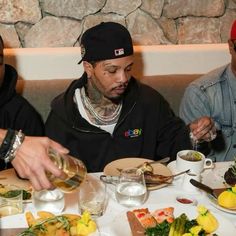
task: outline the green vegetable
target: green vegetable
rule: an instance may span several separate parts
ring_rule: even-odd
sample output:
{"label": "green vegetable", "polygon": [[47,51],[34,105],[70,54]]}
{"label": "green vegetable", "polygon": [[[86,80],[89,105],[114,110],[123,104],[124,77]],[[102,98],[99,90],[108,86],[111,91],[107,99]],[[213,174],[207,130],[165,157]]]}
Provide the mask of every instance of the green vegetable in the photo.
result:
{"label": "green vegetable", "polygon": [[20,194],[21,190],[10,190],[4,193],[0,194],[0,196],[7,198],[10,198],[18,196]]}
{"label": "green vegetable", "polygon": [[58,216],[50,218],[49,218],[37,224],[30,227],[21,233],[17,235],[20,236],[37,236],[39,232],[43,233],[47,232],[47,229],[45,227],[45,223],[51,224],[55,224],[59,222],[61,223],[61,226],[59,227],[66,229],[64,230],[69,231],[70,227],[69,221],[67,217],[63,216]]}
{"label": "green vegetable", "polygon": [[29,191],[23,190],[23,200],[27,200],[31,198],[31,193]]}
{"label": "green vegetable", "polygon": [[184,234],[185,228],[185,224],[187,220],[187,218],[186,214],[182,214],[179,218],[180,223],[179,224],[178,232],[176,236],[182,236],[183,232]]}
{"label": "green vegetable", "polygon": [[151,228],[147,228],[145,232],[145,235],[148,236],[168,236],[170,228],[170,224],[166,221],[165,221],[161,223],[156,226]]}
{"label": "green vegetable", "polygon": [[177,221],[175,220],[174,220],[171,225],[170,228],[170,230],[168,236],[174,236],[174,232],[176,225]]}
{"label": "green vegetable", "polygon": [[170,231],[168,236],[182,236],[183,232],[184,234],[185,228],[185,224],[187,220],[187,218],[186,214],[182,213],[184,214],[182,214],[174,220],[175,221],[171,224]]}
{"label": "green vegetable", "polygon": [[[0,194],[0,196],[7,198],[10,198],[18,196],[20,194],[21,190],[10,190],[4,193]],[[26,200],[31,198],[31,193],[25,190],[23,190],[23,200]]]}
{"label": "green vegetable", "polygon": [[[147,228],[145,232],[145,236],[181,236],[185,233],[189,233],[191,228],[198,225],[198,224],[196,220],[197,219],[189,220],[187,216],[183,213],[178,217],[171,223],[169,223],[166,221],[152,228]],[[201,236],[207,236],[207,233],[202,229],[199,233],[198,235]],[[213,234],[213,236],[217,236],[217,234]]]}
{"label": "green vegetable", "polygon": [[193,227],[198,225],[197,221],[195,220],[197,219],[192,219],[194,220],[190,220],[186,221],[185,226],[185,232],[189,232],[189,230]]}

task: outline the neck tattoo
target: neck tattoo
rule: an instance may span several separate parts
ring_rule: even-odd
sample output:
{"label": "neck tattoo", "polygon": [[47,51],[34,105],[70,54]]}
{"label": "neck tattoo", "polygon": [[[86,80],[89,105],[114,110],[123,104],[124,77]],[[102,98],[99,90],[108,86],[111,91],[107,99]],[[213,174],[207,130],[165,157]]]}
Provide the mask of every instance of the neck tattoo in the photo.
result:
{"label": "neck tattoo", "polygon": [[91,102],[90,98],[86,95],[85,88],[83,88],[85,87],[81,88],[81,99],[85,109],[91,121],[98,125],[107,125],[117,123],[122,107],[122,102],[118,103],[119,104],[112,103],[106,106],[100,106],[99,104],[95,104]]}

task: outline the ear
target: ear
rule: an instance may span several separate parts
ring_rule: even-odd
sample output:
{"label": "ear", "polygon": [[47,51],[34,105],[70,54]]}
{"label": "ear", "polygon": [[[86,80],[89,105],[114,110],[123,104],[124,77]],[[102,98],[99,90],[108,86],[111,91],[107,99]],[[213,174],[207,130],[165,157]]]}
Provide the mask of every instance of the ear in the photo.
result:
{"label": "ear", "polygon": [[236,52],[234,50],[234,45],[232,41],[232,40],[229,39],[228,42],[229,51],[231,55]]}
{"label": "ear", "polygon": [[88,63],[90,62],[84,61],[83,62],[84,71],[86,72],[88,78],[90,78],[93,73],[94,68],[93,68],[92,64]]}

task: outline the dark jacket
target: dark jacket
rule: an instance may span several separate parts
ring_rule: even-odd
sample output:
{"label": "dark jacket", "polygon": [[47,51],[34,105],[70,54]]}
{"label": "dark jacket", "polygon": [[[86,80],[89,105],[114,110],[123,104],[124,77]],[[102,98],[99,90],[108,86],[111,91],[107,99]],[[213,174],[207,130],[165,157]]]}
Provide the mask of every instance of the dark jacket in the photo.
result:
{"label": "dark jacket", "polygon": [[91,172],[102,171],[105,165],[110,162],[117,159],[127,157],[139,157],[148,158],[156,160],[162,157],[171,156],[174,160],[178,150],[190,148],[190,144],[188,131],[183,122],[174,115],[168,104],[160,94],[153,89],[145,85],[140,84],[132,77],[124,96],[123,105],[120,117],[114,130],[113,135],[90,124],[86,120],[82,118],[73,99],[76,88],[80,88],[86,84],[87,80],[85,73],[79,80],[75,80],[65,92],[55,98],[51,105],[51,111],[46,122],[46,135],[59,142],[70,150],[70,153],[74,156],[80,158]]}
{"label": "dark jacket", "polygon": [[[5,65],[5,74],[3,82],[0,88],[0,128],[5,129],[10,128],[16,130],[22,130],[26,135],[33,136],[40,136],[44,135],[44,125],[42,120],[40,116],[32,106],[30,105],[28,101],[21,96],[17,94],[15,89],[17,81],[17,73],[15,69],[9,65]],[[0,169],[2,169],[4,165],[3,161],[0,161]]]}

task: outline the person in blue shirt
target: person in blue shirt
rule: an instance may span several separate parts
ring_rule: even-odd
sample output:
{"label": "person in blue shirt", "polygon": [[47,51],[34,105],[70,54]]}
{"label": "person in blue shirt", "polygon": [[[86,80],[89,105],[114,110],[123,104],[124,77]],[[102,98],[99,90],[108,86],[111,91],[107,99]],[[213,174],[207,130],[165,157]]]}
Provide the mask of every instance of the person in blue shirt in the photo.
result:
{"label": "person in blue shirt", "polygon": [[212,71],[191,83],[186,90],[180,106],[180,117],[188,124],[197,119],[202,117],[211,119],[214,121],[214,125],[217,132],[217,137],[209,143],[199,142],[199,148],[208,149],[208,156],[214,160],[219,161],[232,161],[236,156],[236,19],[232,24],[230,36],[228,42],[229,52],[231,55],[231,63],[223,66]]}

